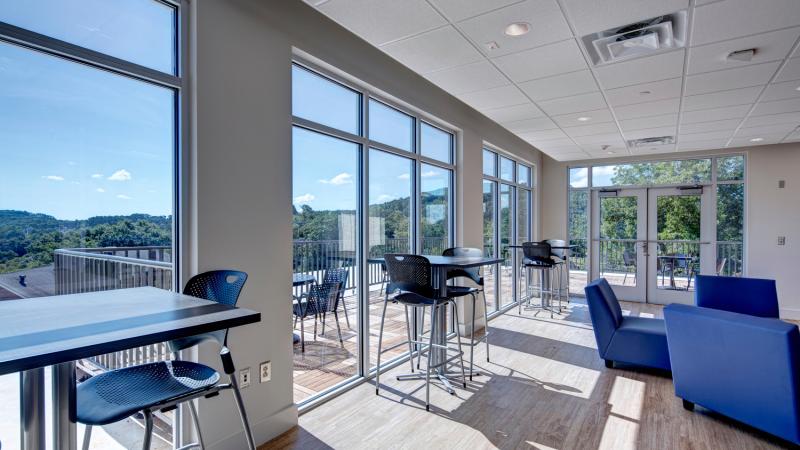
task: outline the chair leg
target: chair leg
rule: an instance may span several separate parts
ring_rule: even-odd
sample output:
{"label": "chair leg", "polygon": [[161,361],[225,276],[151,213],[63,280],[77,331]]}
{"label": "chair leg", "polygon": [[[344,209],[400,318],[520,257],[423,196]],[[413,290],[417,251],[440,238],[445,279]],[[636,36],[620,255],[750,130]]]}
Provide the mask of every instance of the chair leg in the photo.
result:
{"label": "chair leg", "polygon": [[201,450],[204,450],[205,448],[199,421],[199,415],[198,417],[196,406],[194,401],[189,401],[188,404],[189,408],[197,435],[199,445]]}
{"label": "chair leg", "polygon": [[344,348],[342,336],[338,316],[338,312],[334,310],[334,315],[336,323],[338,336],[340,341],[340,345]]}
{"label": "chair leg", "polygon": [[89,450],[89,448],[91,437],[92,429],[92,425],[86,425],[85,427],[82,446],[82,450]]}
{"label": "chair leg", "polygon": [[149,450],[151,445],[153,426],[152,412],[147,410],[143,411],[145,420],[145,430],[143,442],[142,447],[143,450]]}
{"label": "chair leg", "polygon": [[379,382],[381,370],[380,364],[381,360],[382,343],[382,339],[384,328],[386,311],[387,309],[388,301],[385,301],[383,307],[379,336],[377,354],[376,377],[376,396],[379,392]]}
{"label": "chair leg", "polygon": [[461,338],[460,329],[457,324],[458,324],[458,308],[456,302],[452,301],[453,316],[456,322],[456,326],[455,328],[460,359],[460,364],[462,375],[462,380],[464,389],[467,387],[466,375],[464,366],[464,362]]}
{"label": "chair leg", "polygon": [[235,373],[229,375],[230,382],[235,401],[237,407],[248,444],[249,450],[256,450],[255,442],[252,433],[247,415],[241,395]]}
{"label": "chair leg", "polygon": [[489,349],[489,330],[488,321],[489,323],[488,314],[488,303],[485,295],[485,291],[482,291],[483,298],[484,304],[484,332],[485,334],[484,339],[486,346],[486,358],[487,362],[490,362]]}
{"label": "chair leg", "polygon": [[347,324],[348,329],[352,329],[349,322],[349,316],[347,312],[347,308],[345,299],[343,297],[341,300],[346,321],[346,326]]}
{"label": "chair leg", "polygon": [[301,353],[305,353],[305,338],[304,325],[304,321],[305,317],[304,317],[300,319],[301,337]]}
{"label": "chair leg", "polygon": [[320,336],[324,336],[325,332],[326,320],[326,313],[328,312],[323,312],[322,315],[322,332],[321,330]]}
{"label": "chair leg", "polygon": [[475,321],[476,295],[472,293],[472,310],[471,333],[470,361],[470,381],[474,380],[473,379],[474,358],[475,336]]}
{"label": "chair leg", "polygon": [[[427,361],[428,366],[426,368],[426,410],[430,412],[430,402],[429,398],[430,390],[430,377],[432,357],[433,352],[434,338],[436,327],[432,326],[430,335],[428,356]],[[431,323],[435,325],[437,318],[437,306],[431,306]]]}
{"label": "chair leg", "polygon": [[406,327],[409,352],[409,361],[412,374],[414,371],[414,366],[413,349],[412,338],[410,329],[411,323],[409,316],[409,309],[407,305],[404,305],[405,312]]}
{"label": "chair leg", "polygon": [[[425,333],[424,332],[425,313],[427,308],[423,308],[422,311],[421,318],[421,322],[419,328],[419,334],[420,336]],[[418,354],[417,363],[417,369],[420,369],[421,365],[421,358],[423,349],[422,346],[419,350]]]}
{"label": "chair leg", "polygon": [[692,402],[682,399],[682,404],[684,409],[688,411],[693,411],[695,406],[696,405]]}

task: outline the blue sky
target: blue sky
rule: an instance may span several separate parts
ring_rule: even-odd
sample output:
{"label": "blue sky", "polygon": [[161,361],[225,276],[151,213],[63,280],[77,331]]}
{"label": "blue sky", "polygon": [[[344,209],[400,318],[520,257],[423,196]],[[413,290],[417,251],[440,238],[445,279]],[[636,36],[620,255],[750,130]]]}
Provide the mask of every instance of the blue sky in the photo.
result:
{"label": "blue sky", "polygon": [[14,209],[49,214],[61,219],[77,219],[100,215],[116,215],[136,213],[167,215],[172,211],[173,99],[173,91],[81,65],[9,44],[0,43],[0,173],[0,209]]}

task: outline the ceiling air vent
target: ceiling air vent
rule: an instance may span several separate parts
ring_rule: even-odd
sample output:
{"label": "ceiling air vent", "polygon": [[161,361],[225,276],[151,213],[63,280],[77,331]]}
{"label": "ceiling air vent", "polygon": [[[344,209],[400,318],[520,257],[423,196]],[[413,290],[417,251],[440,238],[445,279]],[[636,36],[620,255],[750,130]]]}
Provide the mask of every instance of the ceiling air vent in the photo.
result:
{"label": "ceiling air vent", "polygon": [[684,47],[686,38],[686,11],[680,11],[673,14],[665,15],[610,29],[588,35],[582,38],[587,49],[595,65],[610,63],[671,49]]}
{"label": "ceiling air vent", "polygon": [[626,141],[629,148],[637,148],[653,146],[674,144],[674,136],[661,136],[657,137],[653,137],[637,139],[630,140]]}

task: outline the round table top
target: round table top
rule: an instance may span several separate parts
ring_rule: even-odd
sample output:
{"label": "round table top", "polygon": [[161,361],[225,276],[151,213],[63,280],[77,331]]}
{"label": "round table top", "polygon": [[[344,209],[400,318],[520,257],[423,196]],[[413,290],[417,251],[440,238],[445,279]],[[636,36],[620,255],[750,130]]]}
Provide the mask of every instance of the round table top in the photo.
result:
{"label": "round table top", "polygon": [[295,273],[293,276],[293,287],[300,286],[316,282],[316,278],[312,275],[307,274]]}

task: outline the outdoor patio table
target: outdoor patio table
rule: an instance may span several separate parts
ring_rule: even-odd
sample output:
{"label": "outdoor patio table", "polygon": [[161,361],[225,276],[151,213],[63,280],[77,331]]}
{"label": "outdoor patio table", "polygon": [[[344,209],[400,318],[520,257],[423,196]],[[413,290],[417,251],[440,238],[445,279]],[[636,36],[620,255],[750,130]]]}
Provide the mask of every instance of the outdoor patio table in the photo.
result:
{"label": "outdoor patio table", "polygon": [[76,392],[75,361],[80,359],[248,324],[260,321],[260,313],[152,287],[136,288],[14,300],[0,302],[0,375],[20,372],[21,390],[21,431],[23,450],[45,449],[45,407],[44,367],[52,365],[53,441],[55,450],[73,450],[77,447],[75,398]]}
{"label": "outdoor patio table", "polygon": [[[683,261],[687,261],[687,266],[695,262],[696,257],[688,255],[659,255],[657,257],[660,263],[659,265],[663,278],[664,265],[667,261],[671,268],[670,273],[670,288],[677,289],[674,276],[675,265],[676,261],[682,260]],[[687,287],[688,290],[688,284]]]}
{"label": "outdoor patio table", "polygon": [[[447,297],[447,274],[450,270],[459,268],[466,269],[501,263],[502,258],[484,257],[421,255],[429,260],[432,267],[433,284],[439,291],[441,297]],[[438,314],[437,323],[432,325],[442,332],[435,333],[439,342],[435,342],[443,347],[435,348],[431,356],[433,366],[447,359],[445,349],[447,336],[447,315],[445,309],[445,314]],[[438,369],[438,378],[451,394],[455,392],[448,380],[448,375],[454,375],[447,373],[444,365]],[[425,379],[425,374],[410,374],[398,376],[398,380],[419,379]],[[385,263],[384,257],[368,258],[368,263]],[[460,371],[456,375],[461,376]]]}

